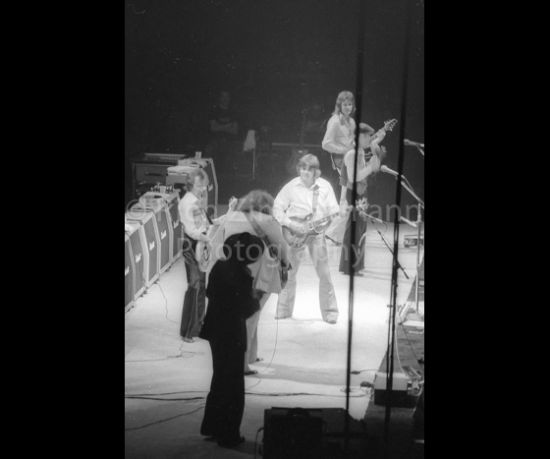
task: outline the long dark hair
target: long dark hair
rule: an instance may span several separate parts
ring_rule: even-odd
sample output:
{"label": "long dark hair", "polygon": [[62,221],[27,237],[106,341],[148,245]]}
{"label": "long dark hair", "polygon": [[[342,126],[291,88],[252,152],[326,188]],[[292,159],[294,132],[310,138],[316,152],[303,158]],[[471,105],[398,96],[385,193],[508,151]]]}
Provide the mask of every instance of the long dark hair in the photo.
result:
{"label": "long dark hair", "polygon": [[342,104],[346,101],[351,101],[353,104],[353,108],[351,113],[350,116],[354,113],[356,108],[355,105],[355,99],[353,93],[350,91],[344,90],[339,93],[337,97],[334,110],[332,114],[335,115],[341,115],[342,111],[341,110]]}
{"label": "long dark hair", "polygon": [[268,215],[272,215],[272,210],[274,202],[274,198],[267,191],[261,190],[256,189],[251,191],[244,196],[239,204],[238,210],[242,212],[246,212],[255,211],[263,213]]}

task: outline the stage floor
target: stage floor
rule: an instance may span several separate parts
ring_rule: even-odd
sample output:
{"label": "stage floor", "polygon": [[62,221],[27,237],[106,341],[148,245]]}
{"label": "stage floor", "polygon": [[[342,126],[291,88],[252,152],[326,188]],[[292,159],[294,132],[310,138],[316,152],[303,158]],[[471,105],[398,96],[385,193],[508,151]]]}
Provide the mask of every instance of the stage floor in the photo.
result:
{"label": "stage floor", "polygon": [[[185,268],[181,258],[147,291],[125,315],[125,390],[126,458],[237,458],[254,457],[256,432],[263,426],[264,410],[273,407],[295,407],[312,408],[345,407],[346,359],[348,332],[348,301],[349,277],[338,272],[340,248],[329,243],[330,266],[340,312],[338,323],[333,326],[322,321],[318,301],[318,280],[309,256],[300,267],[294,318],[277,321],[273,319],[278,295],[272,295],[263,309],[259,324],[259,355],[265,360],[252,367],[258,370],[258,375],[245,377],[246,399],[241,432],[247,441],[236,450],[222,449],[212,442],[205,442],[199,432],[205,399],[209,389],[212,367],[208,342],[200,339],[193,343],[184,343],[179,336],[179,324],[184,293],[186,288]],[[351,370],[362,372],[351,376],[350,415],[356,419],[363,419],[369,402],[370,389],[358,387],[362,381],[372,382],[386,350],[388,309],[390,298],[392,255],[374,228],[379,229],[389,243],[393,245],[393,225],[369,225],[366,241],[365,271],[363,277],[355,277],[355,286]],[[417,248],[403,246],[404,237],[415,233],[415,229],[402,225],[400,229],[399,261],[409,276],[408,280],[399,269],[397,304],[405,304],[416,274]]]}

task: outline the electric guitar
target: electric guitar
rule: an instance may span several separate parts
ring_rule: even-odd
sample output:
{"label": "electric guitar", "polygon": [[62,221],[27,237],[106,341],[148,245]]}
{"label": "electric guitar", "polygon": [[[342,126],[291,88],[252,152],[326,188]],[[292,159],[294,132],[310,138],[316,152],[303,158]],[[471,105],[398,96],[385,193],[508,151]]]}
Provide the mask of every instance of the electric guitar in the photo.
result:
{"label": "electric guitar", "polygon": [[[290,217],[290,220],[299,224],[302,228],[298,231],[294,231],[286,226],[282,227],[283,236],[290,247],[299,248],[303,246],[307,238],[311,236],[321,234],[331,225],[333,218],[341,213],[339,211],[316,220],[312,220],[312,214],[308,214],[307,216],[302,218],[298,217]],[[368,204],[365,198],[357,199],[355,208],[361,217],[366,214]],[[338,224],[338,226],[345,227],[348,218],[342,218],[342,225]],[[343,238],[343,231],[341,237],[337,237],[339,244]],[[347,214],[352,210],[352,206],[347,207]],[[328,238],[334,240],[333,236]]]}
{"label": "electric guitar", "polygon": [[[397,119],[392,119],[384,122],[384,127],[375,133],[371,138],[371,143],[383,132],[391,132],[397,123]],[[386,150],[384,146],[381,146],[380,152],[378,156],[381,162],[383,160],[386,153]],[[374,154],[371,148],[365,155],[365,160],[368,161]]]}
{"label": "electric guitar", "polygon": [[[397,119],[391,119],[384,122],[384,126],[372,136],[371,141],[375,140],[377,136],[383,132],[391,132],[397,123]],[[333,165],[338,171],[340,173],[343,163],[343,159],[344,155],[336,154],[331,153],[331,157]],[[368,161],[373,154],[365,157],[366,160]]]}
{"label": "electric guitar", "polygon": [[307,238],[311,236],[320,234],[330,225],[332,218],[339,214],[339,211],[316,220],[312,220],[313,215],[309,214],[304,217],[290,217],[290,220],[302,227],[299,231],[295,231],[286,226],[282,227],[283,236],[290,247],[299,248],[303,246]]}

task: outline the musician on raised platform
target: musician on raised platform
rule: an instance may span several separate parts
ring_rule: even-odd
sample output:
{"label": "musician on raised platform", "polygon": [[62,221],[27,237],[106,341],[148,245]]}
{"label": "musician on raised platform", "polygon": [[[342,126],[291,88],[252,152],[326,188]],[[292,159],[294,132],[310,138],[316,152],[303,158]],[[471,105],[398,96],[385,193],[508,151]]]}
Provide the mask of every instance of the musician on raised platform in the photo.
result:
{"label": "musician on raised platform", "polygon": [[[350,260],[356,275],[362,276],[361,271],[364,267],[364,252],[365,240],[361,238],[367,227],[366,217],[360,215],[366,211],[367,203],[367,177],[379,171],[385,150],[378,144],[385,138],[385,132],[383,128],[375,135],[375,130],[366,123],[359,123],[359,143],[357,163],[356,186],[356,197],[361,205],[351,212],[347,221],[340,260],[339,271],[347,275],[350,275]],[[346,192],[342,197],[340,203],[342,209],[352,204],[352,192],[354,176],[355,148],[351,148],[343,157],[342,176],[345,180]],[[351,246],[351,220],[355,218],[355,243]]]}
{"label": "musician on raised platform", "polygon": [[332,324],[336,323],[338,318],[338,310],[335,293],[329,269],[327,247],[322,229],[318,233],[319,227],[314,231],[309,231],[311,226],[306,223],[326,222],[330,223],[330,218],[342,212],[336,199],[333,188],[327,180],[320,178],[321,172],[318,158],[311,154],[305,154],[299,161],[297,167],[298,176],[283,186],[274,201],[273,214],[283,227],[285,234],[294,239],[289,245],[289,258],[292,268],[288,274],[288,282],[279,295],[275,319],[283,319],[292,317],[294,307],[296,290],[296,278],[298,269],[307,247],[314,264],[315,269],[319,279],[319,299],[321,312],[323,320]]}
{"label": "musician on raised platform", "polygon": [[339,183],[341,187],[341,200],[345,193],[345,176],[342,175],[343,157],[349,150],[355,146],[355,137],[356,123],[352,116],[355,111],[355,101],[353,93],[349,91],[341,91],[338,95],[335,103],[335,107],[331,117],[328,121],[326,131],[322,143],[322,149],[330,153],[333,169],[337,171],[339,176]]}

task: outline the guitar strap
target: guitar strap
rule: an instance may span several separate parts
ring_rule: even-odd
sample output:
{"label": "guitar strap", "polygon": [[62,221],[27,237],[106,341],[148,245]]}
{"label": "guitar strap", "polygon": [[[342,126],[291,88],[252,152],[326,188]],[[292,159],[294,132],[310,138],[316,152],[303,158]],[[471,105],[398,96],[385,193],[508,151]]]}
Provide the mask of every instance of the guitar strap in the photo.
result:
{"label": "guitar strap", "polygon": [[260,238],[263,240],[270,253],[273,258],[278,258],[277,250],[273,246],[265,233],[261,228],[257,221],[253,218],[251,216],[248,212],[243,212],[245,216],[251,225],[258,236]]}
{"label": "guitar strap", "polygon": [[214,224],[213,223],[211,219],[206,211],[203,207],[200,207],[201,210],[205,216],[210,225]]}
{"label": "guitar strap", "polygon": [[341,162],[341,158],[338,159],[337,161],[336,157],[337,156],[331,153],[330,153],[330,157],[333,170],[336,170],[340,176],[341,174],[341,166],[338,166],[337,163],[338,160],[340,161],[340,164],[342,164]]}
{"label": "guitar strap", "polygon": [[316,210],[318,203],[319,190],[319,186],[318,185],[314,185],[313,189],[312,208],[312,217],[315,217]]}

